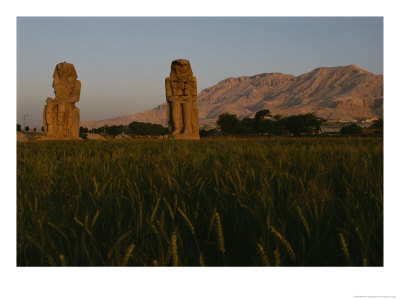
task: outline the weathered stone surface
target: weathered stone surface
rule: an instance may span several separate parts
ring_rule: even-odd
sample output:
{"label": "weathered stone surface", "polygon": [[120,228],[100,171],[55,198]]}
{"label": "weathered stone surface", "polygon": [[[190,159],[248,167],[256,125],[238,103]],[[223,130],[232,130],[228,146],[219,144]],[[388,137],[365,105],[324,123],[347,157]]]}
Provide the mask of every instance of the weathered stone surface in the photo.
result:
{"label": "weathered stone surface", "polygon": [[184,59],[180,59],[172,61],[170,76],[165,79],[167,107],[167,118],[169,130],[169,137],[173,139],[199,139],[199,132],[198,111],[196,106],[197,94],[197,86],[196,77],[194,77],[189,61]]}
{"label": "weathered stone surface", "polygon": [[58,64],[54,70],[52,87],[54,88],[55,98],[47,98],[43,113],[43,120],[45,135],[48,138],[56,138],[79,139],[79,110],[74,103],[79,101],[81,88],[81,84],[79,80],[77,80],[77,74],[73,64],[64,62]]}

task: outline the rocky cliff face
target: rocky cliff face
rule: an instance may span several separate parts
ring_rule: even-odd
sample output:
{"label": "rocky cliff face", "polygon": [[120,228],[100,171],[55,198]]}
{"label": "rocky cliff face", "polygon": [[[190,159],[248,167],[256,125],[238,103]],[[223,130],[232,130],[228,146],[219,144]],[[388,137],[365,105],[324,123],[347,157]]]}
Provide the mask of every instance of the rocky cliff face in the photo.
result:
{"label": "rocky cliff face", "polygon": [[[200,126],[209,125],[214,125],[219,115],[226,112],[235,114],[240,118],[252,116],[261,109],[269,109],[273,115],[292,115],[313,112],[326,119],[354,120],[358,118],[383,117],[383,75],[376,75],[353,65],[334,67],[322,67],[296,77],[292,75],[277,73],[265,73],[252,76],[245,76],[225,79],[213,86],[203,90],[198,96],[197,105],[199,112],[199,118]],[[166,125],[166,104],[161,104],[156,108],[136,114],[97,122],[102,125],[127,124],[133,121],[149,122]],[[81,126],[96,127],[88,122],[82,122]],[[120,122],[112,123],[106,121]]]}

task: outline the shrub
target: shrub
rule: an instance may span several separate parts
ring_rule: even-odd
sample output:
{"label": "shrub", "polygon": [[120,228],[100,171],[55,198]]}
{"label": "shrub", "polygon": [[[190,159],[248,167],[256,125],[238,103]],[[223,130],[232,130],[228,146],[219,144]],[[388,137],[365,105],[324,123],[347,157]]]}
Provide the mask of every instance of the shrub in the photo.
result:
{"label": "shrub", "polygon": [[355,123],[353,123],[349,125],[342,128],[341,127],[340,133],[346,135],[352,135],[361,134],[362,132],[362,128],[358,125]]}

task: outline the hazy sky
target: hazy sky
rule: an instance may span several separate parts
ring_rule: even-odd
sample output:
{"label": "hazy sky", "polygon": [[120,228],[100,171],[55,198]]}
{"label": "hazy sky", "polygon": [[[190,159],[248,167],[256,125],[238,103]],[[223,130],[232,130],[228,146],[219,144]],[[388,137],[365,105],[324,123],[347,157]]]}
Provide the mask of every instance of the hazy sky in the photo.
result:
{"label": "hazy sky", "polygon": [[40,128],[42,124],[42,111],[47,97],[54,97],[52,86],[52,74],[57,63],[65,61],[74,64],[82,85],[80,100],[77,104],[81,113],[81,120],[99,120],[134,113],[153,108],[165,101],[164,80],[169,74],[171,61],[181,57],[190,60],[194,74],[197,78],[198,92],[228,77],[271,72],[279,72],[298,75],[308,72],[317,67],[354,64],[376,74],[383,74],[383,18],[379,17],[303,17],[299,18],[267,17],[222,17],[214,18],[160,17],[156,18],[144,17],[108,17],[104,18],[94,17],[69,18],[63,17],[18,17],[17,22],[17,122],[23,125],[23,115],[27,114],[26,125]]}

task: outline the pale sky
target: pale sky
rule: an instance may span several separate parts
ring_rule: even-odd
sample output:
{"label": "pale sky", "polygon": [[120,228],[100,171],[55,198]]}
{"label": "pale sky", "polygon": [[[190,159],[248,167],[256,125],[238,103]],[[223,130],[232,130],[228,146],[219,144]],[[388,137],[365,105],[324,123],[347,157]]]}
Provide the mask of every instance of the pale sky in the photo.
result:
{"label": "pale sky", "polygon": [[228,77],[248,75],[270,72],[279,72],[298,75],[308,72],[317,67],[354,64],[376,74],[383,74],[383,18],[379,17],[239,17],[102,17],[18,17],[17,22],[17,122],[23,125],[23,115],[27,114],[26,125],[40,128],[42,124],[42,111],[47,97],[53,97],[52,74],[57,63],[65,61],[74,64],[82,85],[80,100],[77,104],[81,113],[81,120],[99,120],[137,113],[154,107],[165,102],[164,80],[169,74],[171,61],[180,58],[189,59],[198,83],[198,92]]}

